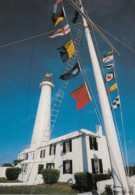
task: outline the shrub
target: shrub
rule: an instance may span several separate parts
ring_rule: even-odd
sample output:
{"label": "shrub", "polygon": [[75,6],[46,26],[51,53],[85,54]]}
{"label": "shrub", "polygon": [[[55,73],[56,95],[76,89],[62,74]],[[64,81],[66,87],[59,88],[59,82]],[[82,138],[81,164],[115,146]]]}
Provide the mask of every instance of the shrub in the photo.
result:
{"label": "shrub", "polygon": [[106,171],[106,175],[107,174],[111,177],[109,178],[113,178],[112,170],[109,169]]}
{"label": "shrub", "polygon": [[79,172],[74,174],[75,179],[75,183],[77,190],[81,191],[82,192],[86,192],[92,190],[94,188],[93,183],[93,181],[92,174],[91,174],[87,172]]}
{"label": "shrub", "polygon": [[44,181],[44,183],[49,184],[56,183],[58,180],[60,175],[60,171],[56,169],[43,169],[41,173],[42,173]]}
{"label": "shrub", "polygon": [[110,174],[93,174],[93,176],[95,183],[99,181],[110,179],[111,179],[111,178]]}
{"label": "shrub", "polygon": [[77,172],[79,173],[75,173],[74,175],[76,183],[75,182],[76,186],[76,190],[77,189],[82,192],[82,191],[87,192],[85,191],[89,191],[93,189],[97,189],[96,182],[109,179],[111,178],[109,174],[91,174],[87,172]]}
{"label": "shrub", "polygon": [[23,161],[24,160],[19,159],[17,159],[13,161],[14,166],[15,166],[19,163]]}
{"label": "shrub", "polygon": [[135,175],[135,166],[133,167],[134,166],[129,166],[129,167],[125,169],[129,170],[129,174],[128,174],[130,177]]}
{"label": "shrub", "polygon": [[17,179],[19,174],[20,174],[21,170],[21,169],[17,167],[18,168],[7,168],[6,171],[6,176],[8,180],[16,180]]}
{"label": "shrub", "polygon": [[109,185],[109,184],[105,186],[105,191],[107,194],[108,195],[113,195],[113,193],[111,185]]}
{"label": "shrub", "polygon": [[134,194],[134,187],[133,186],[129,186],[129,194],[132,195]]}
{"label": "shrub", "polygon": [[1,166],[4,167],[12,167],[12,164],[10,163],[5,163]]}

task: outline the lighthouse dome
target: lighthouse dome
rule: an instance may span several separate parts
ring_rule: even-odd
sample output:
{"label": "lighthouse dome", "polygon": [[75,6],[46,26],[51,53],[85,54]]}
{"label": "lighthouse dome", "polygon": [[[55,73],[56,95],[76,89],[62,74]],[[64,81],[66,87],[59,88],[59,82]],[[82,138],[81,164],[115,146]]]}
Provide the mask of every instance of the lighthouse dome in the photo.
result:
{"label": "lighthouse dome", "polygon": [[44,81],[48,81],[52,82],[52,73],[50,72],[48,72],[45,74]]}

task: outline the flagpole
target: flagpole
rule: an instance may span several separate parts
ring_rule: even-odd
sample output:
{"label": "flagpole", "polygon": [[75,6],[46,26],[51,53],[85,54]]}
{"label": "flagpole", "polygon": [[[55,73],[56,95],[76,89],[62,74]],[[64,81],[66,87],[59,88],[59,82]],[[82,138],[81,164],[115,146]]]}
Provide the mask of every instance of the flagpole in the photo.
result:
{"label": "flagpole", "polygon": [[119,195],[124,193],[124,194],[128,195],[129,194],[129,190],[123,162],[120,149],[118,140],[114,123],[113,118],[108,99],[106,91],[101,72],[99,64],[94,46],[91,36],[86,19],[87,19],[87,15],[86,17],[83,16],[85,16],[81,0],[79,0],[80,8],[71,0],[67,0],[69,1],[71,5],[74,4],[73,7],[82,15],[83,23],[85,29],[85,33],[89,52],[92,64],[97,89],[103,118],[106,136],[108,146],[113,176],[114,184],[114,190],[115,194]]}

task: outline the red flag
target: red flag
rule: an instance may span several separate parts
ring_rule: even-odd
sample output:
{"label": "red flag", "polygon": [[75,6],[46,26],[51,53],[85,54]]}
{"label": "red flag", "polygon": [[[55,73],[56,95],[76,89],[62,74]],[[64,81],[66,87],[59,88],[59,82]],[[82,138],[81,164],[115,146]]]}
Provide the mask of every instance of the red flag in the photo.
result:
{"label": "red flag", "polygon": [[55,2],[56,4],[60,4],[61,2],[61,0],[56,0]]}
{"label": "red flag", "polygon": [[79,110],[81,109],[88,104],[88,103],[91,99],[90,94],[89,96],[88,90],[85,84],[82,85],[78,88],[70,93],[72,96],[76,101],[76,109]]}

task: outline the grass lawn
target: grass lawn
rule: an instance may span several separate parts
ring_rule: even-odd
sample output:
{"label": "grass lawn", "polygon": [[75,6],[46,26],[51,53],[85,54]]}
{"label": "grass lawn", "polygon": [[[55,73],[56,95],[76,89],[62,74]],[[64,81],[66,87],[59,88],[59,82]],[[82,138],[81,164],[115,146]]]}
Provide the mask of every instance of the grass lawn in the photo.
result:
{"label": "grass lawn", "polygon": [[73,185],[72,184],[62,183],[58,183],[54,184],[42,184],[34,186],[9,186],[11,187],[5,186],[0,186],[0,194],[59,194],[57,195],[62,194],[78,194],[79,192],[77,190],[73,189]]}
{"label": "grass lawn", "polygon": [[1,178],[0,179],[0,183],[21,183],[19,181],[15,180],[7,180],[7,179],[3,177]]}

